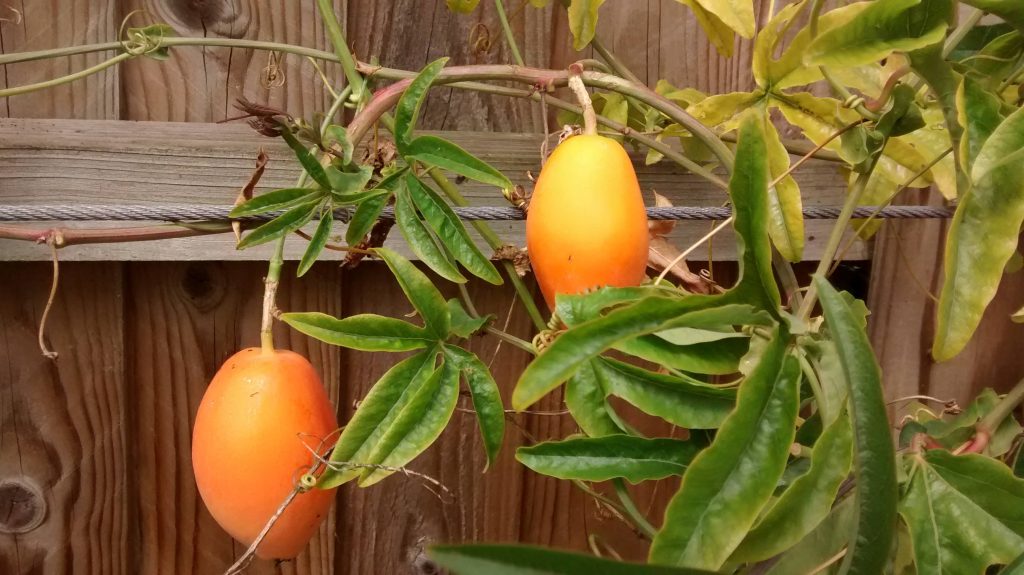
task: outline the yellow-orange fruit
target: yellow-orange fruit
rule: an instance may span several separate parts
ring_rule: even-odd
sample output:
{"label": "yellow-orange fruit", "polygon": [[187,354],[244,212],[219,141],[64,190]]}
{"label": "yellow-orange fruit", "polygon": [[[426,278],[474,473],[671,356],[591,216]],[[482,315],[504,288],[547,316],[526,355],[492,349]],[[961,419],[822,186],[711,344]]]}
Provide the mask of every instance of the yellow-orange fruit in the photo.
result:
{"label": "yellow-orange fruit", "polygon": [[[192,458],[196,481],[203,500],[215,520],[234,538],[247,545],[251,544],[303,474],[309,470],[314,459],[307,446],[317,450],[320,439],[330,436],[337,428],[336,415],[314,367],[302,356],[289,351],[266,351],[251,347],[237,353],[227,360],[212,380],[200,404],[193,431]],[[298,495],[275,524],[257,549],[257,556],[266,559],[286,559],[294,557],[302,551],[327,513],[334,496],[334,490],[312,489]]]}
{"label": "yellow-orange fruit", "polygon": [[558,146],[547,161],[537,181],[528,209],[526,234],[530,262],[549,308],[554,308],[555,294],[573,294],[592,288],[608,286],[624,287],[639,285],[645,276],[649,242],[647,219],[640,188],[630,158],[621,145],[612,139],[594,135],[582,135],[570,138]]}

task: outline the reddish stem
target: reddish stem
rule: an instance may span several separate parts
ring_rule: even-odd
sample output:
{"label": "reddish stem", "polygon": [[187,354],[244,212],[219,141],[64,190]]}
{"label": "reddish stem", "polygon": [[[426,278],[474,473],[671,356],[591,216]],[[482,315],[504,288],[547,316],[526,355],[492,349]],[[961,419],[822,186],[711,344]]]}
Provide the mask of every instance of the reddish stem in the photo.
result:
{"label": "reddish stem", "polygon": [[79,244],[115,243],[158,240],[190,237],[230,232],[232,228],[216,229],[197,229],[181,227],[157,226],[119,228],[85,229],[51,228],[42,229],[0,225],[0,239],[11,239],[44,243],[59,234],[62,238],[57,247]]}

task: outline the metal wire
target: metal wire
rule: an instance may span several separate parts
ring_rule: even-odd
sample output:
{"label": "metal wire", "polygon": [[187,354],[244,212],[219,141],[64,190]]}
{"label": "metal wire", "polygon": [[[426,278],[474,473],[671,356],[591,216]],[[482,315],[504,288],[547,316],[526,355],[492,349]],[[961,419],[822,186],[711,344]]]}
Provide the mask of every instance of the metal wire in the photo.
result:
{"label": "metal wire", "polygon": [[[35,205],[0,205],[0,222],[63,221],[151,221],[174,222],[221,222],[230,220],[228,214],[233,206],[219,205],[159,204],[145,205],[103,204],[65,205],[39,204]],[[854,212],[854,218],[866,218],[872,216],[883,219],[942,219],[952,217],[954,209],[947,207],[909,206],[890,206],[884,207],[860,206]],[[732,209],[724,207],[647,207],[648,218],[654,220],[726,220],[732,213]],[[453,207],[455,214],[463,220],[523,220],[526,212],[511,206],[484,206],[480,207]],[[841,211],[840,207],[803,207],[804,219],[835,219]],[[270,212],[236,219],[242,221],[266,221],[279,216],[283,212]],[[351,209],[336,209],[335,218],[347,222],[351,214]],[[393,208],[384,209],[382,218],[393,219]]]}

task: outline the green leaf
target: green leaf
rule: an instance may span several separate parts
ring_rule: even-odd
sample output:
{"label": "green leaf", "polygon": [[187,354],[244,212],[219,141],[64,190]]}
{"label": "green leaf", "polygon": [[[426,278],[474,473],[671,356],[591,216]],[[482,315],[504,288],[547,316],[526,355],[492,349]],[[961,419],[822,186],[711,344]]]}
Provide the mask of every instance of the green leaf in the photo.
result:
{"label": "green leaf", "polygon": [[481,331],[484,326],[494,318],[490,315],[481,317],[473,317],[469,315],[458,299],[453,298],[448,300],[447,305],[451,319],[450,333],[461,338],[468,338]]}
{"label": "green leaf", "polygon": [[323,139],[325,144],[329,147],[335,145],[341,149],[342,153],[342,164],[348,164],[352,162],[354,149],[353,144],[349,141],[346,128],[343,126],[333,124],[328,126],[324,132]]}
{"label": "green leaf", "polygon": [[[791,175],[786,175],[774,186],[768,188],[769,220],[769,235],[781,255],[790,262],[799,262],[802,258],[804,243],[804,223],[802,211],[802,200],[798,184]],[[790,168],[790,156],[768,114],[762,116],[771,179],[775,181]]]}
{"label": "green leaf", "polygon": [[316,157],[295,136],[287,126],[281,126],[281,136],[290,147],[304,169],[314,181],[323,189],[330,189],[331,185],[326,173],[324,167]]}
{"label": "green leaf", "polygon": [[711,429],[719,427],[735,406],[736,396],[735,390],[708,385],[693,379],[655,373],[620,361],[599,357],[593,365],[606,393],[620,398],[649,414],[654,415],[681,427],[692,429]]}
{"label": "green leaf", "polygon": [[963,38],[953,49],[948,56],[950,60],[958,62],[964,59],[979,53],[994,40],[1004,35],[1014,31],[1014,27],[1006,22],[998,22],[991,24],[978,24],[971,28]]}
{"label": "green leaf", "polygon": [[280,319],[296,330],[326,343],[363,351],[386,351],[399,352],[425,348],[435,343],[437,338],[422,328],[397,319],[373,314],[361,314],[340,319],[320,312],[284,313]]}
{"label": "green leaf", "polygon": [[762,122],[758,111],[754,110],[745,115],[740,126],[734,170],[729,183],[729,191],[733,206],[734,228],[737,233],[736,243],[737,257],[739,261],[740,279],[736,286],[726,294],[725,298],[731,302],[750,304],[777,317],[782,302],[772,267],[772,249],[768,231],[769,213],[768,184],[769,170],[767,146]]}
{"label": "green leaf", "polygon": [[852,457],[852,435],[848,418],[840,416],[822,434],[813,448],[810,469],[793,483],[747,535],[740,547],[733,553],[732,562],[755,562],[764,560],[779,554],[796,544],[813,531],[829,514],[841,483],[845,479],[850,468]]}
{"label": "green leaf", "polygon": [[368,234],[379,217],[391,196],[391,194],[404,184],[403,177],[408,168],[403,168],[390,174],[377,183],[373,190],[385,190],[385,194],[378,196],[372,196],[360,202],[348,224],[346,232],[346,242],[350,245],[357,245]]}
{"label": "green leaf", "polygon": [[736,408],[723,424],[711,445],[693,460],[683,478],[681,487],[667,507],[664,524],[653,540],[649,559],[654,563],[719,570],[738,546],[768,500],[784,470],[794,436],[798,405],[800,370],[796,359],[787,354],[788,336],[782,328],[777,329],[757,368],[741,383]]}
{"label": "green leaf", "polygon": [[752,0],[696,0],[704,9],[718,18],[729,27],[744,38],[754,38],[755,24],[753,4]]}
{"label": "green leaf", "polygon": [[362,165],[354,172],[344,172],[339,170],[333,166],[328,166],[323,169],[330,184],[331,193],[340,200],[356,197],[359,192],[363,191],[366,185],[370,180],[373,174],[373,168],[368,165]]}
{"label": "green leaf", "polygon": [[968,495],[949,483],[927,459],[919,456],[914,460],[915,465],[909,487],[900,505],[900,512],[910,529],[917,572],[939,575],[969,573],[983,573],[987,566],[997,563],[1009,563],[1024,550],[1024,540],[973,502]]}
{"label": "green leaf", "polygon": [[854,464],[856,512],[857,521],[850,539],[850,550],[844,560],[843,573],[870,575],[881,573],[888,558],[895,530],[897,497],[897,486],[895,456],[883,394],[880,371],[866,334],[857,315],[838,292],[823,278],[816,276],[814,280],[831,338],[835,341],[848,388],[850,413],[854,432]]}
{"label": "green leaf", "polygon": [[362,464],[416,393],[431,376],[437,372],[434,367],[437,354],[437,348],[430,348],[400,362],[385,373],[364,398],[356,412],[343,430],[330,456],[331,464],[320,478],[318,487],[328,489],[335,487],[360,475],[365,468],[356,466],[345,468],[344,463]]}
{"label": "green leaf", "polygon": [[806,537],[782,556],[768,570],[765,575],[807,575],[834,558],[846,546],[850,532],[850,527],[855,520],[854,515],[855,508],[852,499],[848,498],[838,503],[826,519]]}
{"label": "green leaf", "polygon": [[956,95],[961,79],[960,75],[954,72],[950,64],[943,56],[943,43],[936,44],[909,53],[911,67],[927,84],[936,95],[942,107],[947,130],[954,141],[960,137],[960,126],[956,120],[957,116],[956,112],[957,108]]}
{"label": "green leaf", "polygon": [[480,0],[446,0],[447,7],[452,11],[457,13],[468,14],[475,10],[479,4]]}
{"label": "green leaf", "polygon": [[449,309],[444,298],[427,276],[408,260],[390,249],[381,247],[374,250],[376,254],[384,260],[392,272],[407,297],[423,320],[428,333],[439,339],[446,339],[449,335],[451,320]]}
{"label": "green leaf", "polygon": [[566,384],[564,402],[573,419],[584,433],[593,437],[623,433],[624,431],[607,400],[609,393],[606,389],[603,381],[597,374],[596,367],[600,359],[594,359],[581,366]]}
{"label": "green leaf", "polygon": [[506,189],[513,187],[512,183],[499,171],[452,142],[435,136],[420,136],[413,140],[401,151],[407,161],[417,160],[427,165],[442,168],[476,181]]}
{"label": "green leaf", "polygon": [[271,241],[291,233],[305,225],[313,216],[320,202],[320,198],[315,198],[307,202],[300,204],[274,219],[258,227],[247,234],[237,245],[237,249],[243,249]]}
{"label": "green leaf", "polygon": [[749,348],[749,340],[745,338],[735,338],[716,342],[698,343],[682,346],[673,344],[653,335],[645,335],[618,343],[613,348],[628,354],[675,369],[695,373],[711,375],[725,375],[737,372],[740,361]]}
{"label": "green leaf", "polygon": [[654,297],[646,298],[632,305],[615,310],[603,317],[584,323],[564,333],[529,365],[520,377],[513,393],[512,403],[515,410],[524,410],[574,374],[580,366],[610,347],[632,338],[674,327],[672,321],[687,312],[711,306],[717,300],[710,296],[692,296],[682,300]]}
{"label": "green leaf", "polygon": [[419,259],[436,273],[447,280],[457,283],[466,283],[466,279],[459,271],[444,248],[438,245],[438,241],[421,219],[410,196],[408,189],[403,184],[395,192],[395,214],[396,222],[402,235],[411,250]]}
{"label": "green leaf", "polygon": [[717,16],[707,10],[696,0],[675,0],[688,7],[693,13],[696,20],[720,55],[727,58],[732,56],[734,49],[734,42],[735,38],[733,30]]}
{"label": "green leaf", "polygon": [[882,114],[875,124],[875,130],[887,138],[908,134],[922,128],[925,124],[919,108],[915,104],[915,93],[914,89],[904,84],[898,84],[892,91],[890,95],[890,105]]}
{"label": "green leaf", "polygon": [[463,545],[459,546],[433,546],[427,552],[436,562],[456,575],[666,575],[713,575],[707,572],[613,561],[592,556],[552,550],[547,548],[519,545]]}
{"label": "green leaf", "polygon": [[459,370],[470,391],[486,453],[488,467],[494,463],[503,441],[505,429],[505,415],[499,389],[488,368],[477,356],[459,347],[445,346],[444,351],[446,359]]}
{"label": "green leaf", "polygon": [[459,394],[459,369],[449,361],[443,361],[442,365],[417,389],[393,420],[367,457],[366,463],[382,467],[365,469],[359,481],[360,487],[367,487],[381,481],[424,451],[440,436],[454,412]]}
{"label": "green leaf", "polygon": [[471,239],[462,222],[447,203],[430,188],[419,181],[413,174],[409,173],[405,178],[408,189],[414,202],[428,224],[454,258],[473,274],[490,283],[497,285],[502,283],[501,276],[491,261],[485,257]]}
{"label": "green leaf", "polygon": [[569,26],[574,39],[573,44],[574,50],[581,51],[592,41],[596,30],[599,9],[605,0],[571,0],[568,10]]}
{"label": "green leaf", "polygon": [[961,198],[948,233],[945,257],[945,278],[938,307],[936,332],[933,347],[933,355],[938,362],[951,359],[965,347],[979,324],[986,308],[995,295],[1005,267],[1016,250],[1021,227],[1024,222],[1024,170],[1024,110],[1018,110],[1003,122],[985,142],[971,170],[972,187]]}
{"label": "green leaf", "polygon": [[333,223],[333,211],[329,209],[324,210],[318,225],[308,244],[307,248],[302,257],[297,270],[297,276],[302,277],[313,265],[328,242]]}
{"label": "green leaf", "polygon": [[1011,320],[1015,323],[1024,323],[1024,306],[1020,309],[1011,316]]}
{"label": "green leaf", "polygon": [[973,166],[985,143],[1002,122],[1004,117],[1000,114],[1001,100],[995,95],[988,91],[977,81],[968,76],[964,78],[956,93],[957,121],[964,131],[959,150],[961,164],[968,170]]}
{"label": "green leaf", "polygon": [[353,214],[348,224],[345,237],[346,241],[349,245],[354,245],[359,244],[370,231],[382,212],[390,197],[390,193],[369,198],[360,203]]}
{"label": "green leaf", "polygon": [[692,442],[673,439],[651,439],[626,435],[608,435],[594,438],[575,438],[559,441],[550,441],[516,449],[516,460],[537,473],[561,479],[592,481],[605,481],[615,478],[624,478],[634,484],[682,474],[699,449]]}
{"label": "green leaf", "polygon": [[229,214],[230,218],[238,218],[266,213],[272,211],[282,211],[315,201],[325,196],[322,191],[308,188],[287,188],[272,191],[255,197],[233,208]]}
{"label": "green leaf", "polygon": [[846,24],[820,34],[808,47],[804,60],[807,65],[852,66],[872,63],[885,58],[894,51],[912,51],[944,40],[952,15],[952,2],[948,0],[886,0],[871,3]]}
{"label": "green leaf", "polygon": [[1015,0],[963,0],[964,4],[970,5],[983,11],[1000,17],[1007,22],[1017,27],[1020,31],[1024,32],[1024,5]]}
{"label": "green leaf", "polygon": [[995,459],[976,454],[970,454],[957,456],[945,450],[936,449],[926,452],[925,459],[935,472],[952,488],[962,493],[976,505],[1018,535],[1024,538],[1024,480],[1015,477],[1009,467]]}
{"label": "green leaf", "polygon": [[980,51],[978,57],[965,63],[978,79],[987,87],[994,90],[998,88],[1002,78],[1009,76],[1017,65],[1017,58],[1024,46],[1024,35],[1020,32],[1011,32],[998,37],[993,40]]}
{"label": "green leaf", "polygon": [[403,94],[395,108],[394,133],[396,144],[400,151],[412,138],[421,107],[431,86],[444,67],[449,58],[441,58],[427,65],[413,80]]}

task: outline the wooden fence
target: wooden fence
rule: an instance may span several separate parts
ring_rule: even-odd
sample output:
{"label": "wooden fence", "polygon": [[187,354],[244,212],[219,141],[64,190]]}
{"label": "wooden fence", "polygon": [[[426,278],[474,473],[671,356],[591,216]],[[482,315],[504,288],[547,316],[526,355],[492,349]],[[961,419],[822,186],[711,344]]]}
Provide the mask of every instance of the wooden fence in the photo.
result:
{"label": "wooden fence", "polygon": [[[42,358],[35,339],[51,276],[46,246],[0,242],[0,432],[0,573],[220,573],[241,550],[213,523],[196,494],[190,466],[190,426],[205,386],[221,362],[236,350],[255,344],[264,264],[243,259],[266,257],[264,252],[235,252],[228,237],[62,249],[61,286],[47,330],[57,361]],[[265,87],[268,53],[226,48],[178,48],[168,63],[137,59],[76,83],[0,103],[0,161],[0,202],[102,201],[231,203],[252,164],[256,146],[268,144],[240,126],[211,124],[232,114],[231,102],[242,94],[307,117],[329,104],[319,76],[304,59],[288,56],[280,64],[283,86]],[[533,439],[565,436],[575,430],[567,417],[532,415],[514,417],[499,462],[487,473],[473,415],[459,412],[436,446],[411,465],[413,469],[440,479],[454,494],[444,502],[411,478],[396,476],[370,489],[343,486],[333,513],[308,550],[295,562],[254,567],[252,573],[436,573],[422,551],[428,543],[446,541],[522,541],[583,550],[591,533],[629,558],[643,557],[644,544],[618,521],[598,514],[589,498],[568,484],[528,472],[512,460],[513,447]],[[872,245],[860,245],[852,255],[870,275],[871,328],[891,398],[922,392],[963,402],[984,386],[1006,387],[1024,376],[1023,328],[1005,320],[1024,292],[1024,274],[1009,276],[973,343],[955,361],[935,366],[928,356],[934,306],[927,294],[940,284],[944,221],[888,223]],[[179,34],[270,40],[330,49],[312,0],[204,1],[138,0],[26,0],[1,6],[0,47],[4,53],[114,40],[124,18],[137,9],[174,26]],[[358,57],[413,70],[444,54],[459,64],[510,61],[490,2],[472,16],[453,17],[440,0],[334,0]],[[599,35],[646,82],[661,79],[711,92],[750,89],[750,42],[738,42],[734,59],[719,58],[682,4],[673,0],[614,0],[603,9]],[[541,111],[520,101],[439,88],[426,104],[424,128],[464,132],[454,136],[524,183],[526,170],[536,170]],[[397,316],[409,310],[387,270],[371,263],[346,272],[325,261],[300,281],[286,269],[280,307],[345,315],[368,312]],[[343,351],[278,328],[279,343],[311,357],[345,420],[394,356]],[[564,15],[552,9],[519,9],[512,0],[513,24],[529,65],[561,68],[581,56],[571,51]],[[720,201],[719,193],[665,165],[640,170],[645,189],[656,188],[681,205],[709,205]],[[99,63],[104,54],[5,66],[0,87],[31,83]],[[528,339],[532,328],[507,289],[473,283],[470,290],[481,311],[509,321],[509,331]],[[489,361],[506,398],[528,358],[520,351],[479,338],[471,348]],[[813,163],[799,176],[809,204],[836,205],[843,195],[842,180],[831,165]],[[272,161],[263,189],[292,180],[295,168],[279,145],[268,145]],[[640,509],[662,506],[676,486],[670,480],[636,489]],[[705,226],[681,225],[675,240],[682,244],[707,230]],[[492,191],[466,186],[477,204],[497,203]],[[727,285],[735,266],[717,262],[714,277]],[[820,228],[811,228],[808,257],[820,254]],[[731,259],[728,239],[715,243],[714,259]],[[562,409],[556,393],[539,403],[538,410]],[[905,198],[908,203],[937,202],[925,191]],[[645,431],[667,433],[665,426],[639,420]],[[511,224],[500,231],[514,241],[522,231]],[[478,132],[515,132],[535,135],[481,136]],[[340,78],[336,66],[324,67],[330,79]]]}

